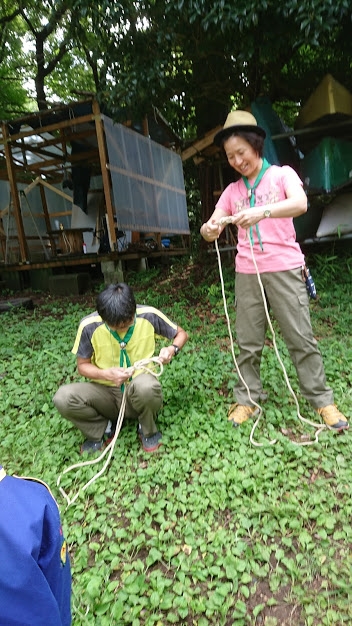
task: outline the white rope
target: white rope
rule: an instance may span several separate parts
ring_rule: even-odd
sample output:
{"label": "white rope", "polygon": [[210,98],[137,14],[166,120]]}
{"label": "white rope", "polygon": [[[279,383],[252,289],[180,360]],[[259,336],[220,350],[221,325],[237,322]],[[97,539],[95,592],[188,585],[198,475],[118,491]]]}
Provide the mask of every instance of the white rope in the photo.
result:
{"label": "white rope", "polygon": [[[249,239],[252,259],[254,264],[262,296],[266,316],[272,336],[273,344],[276,356],[283,372],[287,387],[293,398],[297,409],[297,415],[300,420],[316,429],[314,441],[298,442],[291,440],[293,444],[300,446],[311,445],[318,442],[318,438],[321,432],[329,427],[326,424],[316,423],[309,420],[301,415],[298,401],[290,383],[285,367],[280,355],[277,345],[275,332],[270,318],[264,289],[254,254],[252,243],[250,237]],[[232,355],[238,376],[245,387],[251,404],[258,408],[259,413],[250,433],[250,440],[253,445],[260,447],[265,445],[254,441],[254,432],[260,421],[263,411],[262,407],[252,399],[248,385],[243,378],[238,366],[234,350],[234,345],[230,321],[228,313],[224,284],[220,254],[217,240],[215,240],[215,248],[216,248],[222,292],[224,307],[229,333]],[[219,220],[219,225],[232,223],[232,217],[224,217]],[[269,441],[269,445],[274,445],[277,441],[276,439]]]}
{"label": "white rope", "polygon": [[72,247],[70,242],[66,234],[64,229],[61,229],[62,239],[66,247],[66,250],[69,255],[72,251]]}
{"label": "white rope", "polygon": [[[68,507],[76,501],[80,493],[84,491],[104,473],[110,462],[115,446],[118,437],[122,426],[125,412],[127,396],[127,384],[126,382],[124,390],[120,409],[116,424],[116,428],[114,436],[98,458],[85,461],[72,465],[65,469],[59,476],[57,480],[57,484],[60,492],[67,502]],[[108,456],[101,470],[94,475],[84,486],[80,488],[73,498],[71,498],[60,485],[62,476],[70,472],[75,469],[98,463],[108,454]],[[163,366],[158,357],[151,357],[151,358],[138,361],[134,363],[132,367],[134,371],[141,370],[151,374],[156,377],[160,377],[163,371]],[[147,365],[151,363],[157,363],[160,369],[157,373]]]}

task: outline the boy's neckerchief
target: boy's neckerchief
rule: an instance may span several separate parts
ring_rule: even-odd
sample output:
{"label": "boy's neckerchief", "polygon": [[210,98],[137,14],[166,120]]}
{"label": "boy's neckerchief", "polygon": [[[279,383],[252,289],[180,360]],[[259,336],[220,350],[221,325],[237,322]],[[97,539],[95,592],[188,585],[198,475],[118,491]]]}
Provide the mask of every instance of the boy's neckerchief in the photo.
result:
{"label": "boy's neckerchief", "polygon": [[[267,169],[271,168],[271,164],[263,157],[262,165],[261,169],[252,186],[250,184],[247,177],[243,176],[242,175],[242,179],[248,191],[248,197],[250,201],[250,207],[255,206],[256,202],[256,198],[255,191],[257,187],[261,181]],[[263,250],[263,247],[259,227],[257,222],[256,229],[257,235],[261,250]],[[250,239],[252,246],[254,245],[253,236],[253,228],[254,227],[250,226],[249,233]]]}
{"label": "boy's neckerchief", "polygon": [[[120,346],[120,367],[125,367],[127,368],[131,366],[130,360],[126,350],[127,344],[131,338],[135,328],[136,319],[135,318],[133,325],[129,327],[129,328],[123,339],[119,335],[116,330],[112,330],[106,323],[105,325],[108,330],[113,337],[117,340]],[[120,390],[124,391],[124,385],[122,385]]]}

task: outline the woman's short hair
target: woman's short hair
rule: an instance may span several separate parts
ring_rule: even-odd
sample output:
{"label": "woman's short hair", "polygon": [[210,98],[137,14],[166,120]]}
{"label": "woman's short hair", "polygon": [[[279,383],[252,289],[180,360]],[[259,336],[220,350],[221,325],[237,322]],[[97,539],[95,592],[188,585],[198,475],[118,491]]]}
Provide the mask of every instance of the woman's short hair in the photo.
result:
{"label": "woman's short hair", "polygon": [[231,137],[238,136],[242,138],[248,142],[251,146],[259,155],[259,157],[262,157],[264,152],[264,137],[254,132],[237,130],[230,134],[226,136],[222,141],[222,148],[227,140]]}

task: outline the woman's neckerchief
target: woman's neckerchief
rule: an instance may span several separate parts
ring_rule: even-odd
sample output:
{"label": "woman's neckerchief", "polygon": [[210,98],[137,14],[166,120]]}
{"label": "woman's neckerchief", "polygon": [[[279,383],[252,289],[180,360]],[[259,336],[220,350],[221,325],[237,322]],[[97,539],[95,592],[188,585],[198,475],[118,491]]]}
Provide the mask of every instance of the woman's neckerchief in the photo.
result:
{"label": "woman's neckerchief", "polygon": [[[250,207],[254,207],[256,203],[256,198],[255,191],[262,179],[267,169],[271,168],[271,164],[263,157],[262,165],[261,169],[253,185],[250,185],[247,177],[243,176],[242,175],[242,179],[248,191],[248,197],[250,201]],[[263,250],[263,247],[259,227],[258,222],[256,225],[256,231],[261,250]],[[250,239],[252,246],[254,245],[253,236],[253,228],[254,227],[250,226],[249,233]]]}
{"label": "woman's neckerchief", "polygon": [[[125,367],[127,368],[131,366],[130,360],[126,350],[127,344],[131,338],[135,328],[136,317],[132,326],[130,326],[123,339],[118,335],[117,331],[113,330],[105,323],[106,328],[108,329],[110,333],[118,342],[120,346],[120,367]],[[121,385],[121,390],[124,391],[124,385]]]}

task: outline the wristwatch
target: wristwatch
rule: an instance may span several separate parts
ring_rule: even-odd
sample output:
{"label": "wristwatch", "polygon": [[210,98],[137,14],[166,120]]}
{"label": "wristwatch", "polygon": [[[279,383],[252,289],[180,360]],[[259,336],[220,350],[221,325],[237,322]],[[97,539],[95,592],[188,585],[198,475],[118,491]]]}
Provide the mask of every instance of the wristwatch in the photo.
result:
{"label": "wristwatch", "polygon": [[174,349],[174,356],[177,356],[180,350],[180,349],[177,345],[173,344],[172,346]]}
{"label": "wristwatch", "polygon": [[271,211],[268,209],[267,209],[263,212],[263,216],[266,218],[269,218],[271,215]]}

